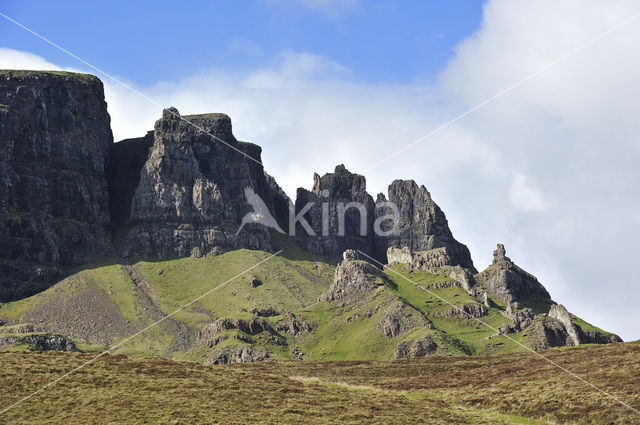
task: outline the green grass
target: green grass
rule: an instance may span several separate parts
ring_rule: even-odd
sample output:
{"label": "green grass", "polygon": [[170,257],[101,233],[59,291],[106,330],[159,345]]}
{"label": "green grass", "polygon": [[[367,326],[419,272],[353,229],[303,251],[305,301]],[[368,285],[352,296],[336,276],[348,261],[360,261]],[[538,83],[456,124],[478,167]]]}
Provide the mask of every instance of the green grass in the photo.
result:
{"label": "green grass", "polygon": [[90,74],[73,72],[61,71],[53,71],[55,70],[47,71],[19,70],[0,70],[0,74],[6,75],[10,75],[12,77],[19,77],[27,75],[34,75],[45,74],[54,75],[64,77],[72,78],[77,80],[84,84],[88,84],[90,83],[100,81],[96,76]]}
{"label": "green grass", "polygon": [[[412,273],[400,266],[385,271],[386,279],[375,276],[379,288],[349,303],[317,301],[333,282],[335,264],[304,252],[283,236],[275,236],[285,251],[246,273],[246,268],[268,258],[271,254],[263,251],[239,250],[213,256],[137,262],[129,267],[138,278],[136,285],[125,267],[115,259],[107,259],[84,268],[46,291],[26,299],[0,305],[0,318],[12,323],[37,323],[40,317],[46,318],[43,324],[49,331],[71,337],[82,351],[95,352],[118,342],[168,315],[173,315],[120,347],[116,352],[129,355],[160,356],[182,360],[203,361],[228,346],[244,345],[243,338],[268,351],[273,359],[291,359],[290,347],[297,346],[307,360],[386,360],[392,358],[398,343],[430,337],[439,347],[437,354],[462,355],[481,355],[525,350],[517,342],[527,343],[521,332],[495,337],[497,328],[512,322],[502,314],[503,309],[497,300],[486,316],[479,318],[484,323],[468,318],[442,317],[455,306],[479,304],[461,287],[436,287],[452,280],[448,277],[421,271]],[[279,314],[265,319],[273,326],[285,317],[284,312],[293,312],[298,319],[316,323],[311,333],[296,336],[281,334],[284,345],[275,344],[258,335],[244,335],[240,338],[229,338],[212,347],[196,344],[198,332],[207,324],[222,318],[252,320],[251,309],[274,307]],[[414,327],[393,338],[385,338],[378,328],[388,306],[403,306],[404,314]],[[109,337],[100,339],[82,329],[86,322],[97,322],[103,327],[109,324]],[[248,284],[253,275],[263,283],[255,288]],[[574,317],[583,329],[597,329]],[[208,295],[191,304],[193,300],[211,291]],[[415,286],[411,281],[426,288],[428,292]],[[435,329],[428,329],[427,323],[432,323]],[[228,331],[230,337],[240,331]],[[78,305],[89,308],[80,312]]]}

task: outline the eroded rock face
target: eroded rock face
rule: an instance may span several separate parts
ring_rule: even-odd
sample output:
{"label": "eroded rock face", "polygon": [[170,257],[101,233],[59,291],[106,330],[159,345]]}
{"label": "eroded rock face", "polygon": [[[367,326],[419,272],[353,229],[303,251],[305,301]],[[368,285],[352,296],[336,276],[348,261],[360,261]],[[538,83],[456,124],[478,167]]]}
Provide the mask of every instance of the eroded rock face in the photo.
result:
{"label": "eroded rock face", "polygon": [[110,150],[113,140],[101,81],[95,76],[58,72],[18,71],[0,71],[0,301],[23,297],[39,291],[59,280],[69,268],[96,260],[111,253],[109,202],[106,173],[110,163]]}
{"label": "eroded rock face", "polygon": [[252,345],[246,345],[248,346],[228,347],[223,349],[206,360],[206,364],[222,364],[243,363],[263,361],[269,359],[269,353],[264,349],[256,347]]}
{"label": "eroded rock face", "polygon": [[559,347],[573,344],[565,330],[564,326],[556,320],[546,318],[543,320],[535,320],[531,326],[526,329],[528,346],[535,350],[541,350],[553,347]]}
{"label": "eroded rock face", "polygon": [[[396,180],[388,187],[388,199],[380,193],[376,201],[367,193],[365,177],[348,171],[343,165],[338,165],[333,173],[328,173],[323,176],[314,175],[314,182],[312,190],[298,189],[295,205],[295,211],[303,216],[309,224],[309,229],[305,229],[304,225],[297,224],[296,233],[308,251],[332,258],[339,258],[343,251],[347,249],[359,250],[383,263],[387,263],[387,248],[407,248],[411,251],[428,251],[439,249],[447,257],[441,260],[448,265],[459,265],[476,273],[467,247],[455,240],[449,229],[445,215],[435,203],[424,186],[419,186],[412,180]],[[388,204],[396,205],[398,217],[394,228],[393,221],[384,218],[390,216],[395,211]],[[340,226],[340,216],[344,216],[344,227]],[[313,205],[305,211],[307,204]],[[323,215],[329,218],[323,221]],[[359,205],[359,209],[353,205]]]}
{"label": "eroded rock face", "polygon": [[504,245],[499,245],[494,255],[494,261],[492,265],[482,272],[475,276],[475,279],[484,282],[486,289],[489,293],[507,304],[517,302],[552,303],[551,297],[542,284],[538,281],[536,277],[528,273],[519,267],[508,258],[505,255]]}
{"label": "eroded rock face", "polygon": [[250,223],[236,235],[245,214],[255,211],[245,197],[245,188],[249,187],[260,197],[273,213],[273,194],[260,164],[250,158],[260,161],[261,148],[255,145],[237,141],[231,131],[231,120],[225,114],[207,114],[181,117],[175,108],[168,108],[156,123],[154,131],[154,142],[147,159],[140,173],[139,183],[132,198],[128,235],[120,245],[123,254],[146,257],[201,256],[210,253],[216,254],[230,249],[243,248],[273,250],[267,227]]}
{"label": "eroded rock face", "polygon": [[[311,191],[302,188],[298,188],[295,206],[296,214],[301,214],[309,204],[310,206],[303,215],[310,228],[305,228],[304,224],[298,223],[296,229],[296,235],[308,251],[332,258],[339,258],[346,249],[360,250],[374,257],[374,244],[373,225],[375,204],[372,197],[366,191],[366,180],[363,176],[349,172],[343,165],[338,165],[332,173],[328,173],[321,177],[314,173],[314,183]],[[353,206],[355,202],[359,207]],[[323,214],[326,218],[323,222]]]}
{"label": "eroded rock face", "polygon": [[404,304],[394,302],[386,308],[380,321],[376,327],[385,338],[394,338],[412,329],[419,327],[423,327],[431,330],[434,326],[426,319],[416,311],[409,311],[410,309]]}
{"label": "eroded rock face", "polygon": [[439,313],[440,316],[445,317],[453,317],[463,319],[468,319],[479,318],[484,316],[488,314],[488,310],[484,305],[478,304],[464,304],[457,307],[453,307],[445,312]]}
{"label": "eroded rock face", "polygon": [[398,248],[389,247],[387,251],[387,258],[389,265],[400,264],[404,264],[406,269],[416,271],[423,270],[435,274],[444,274],[452,278],[459,286],[468,291],[476,284],[470,270],[466,269],[459,265],[451,265],[453,260],[449,252],[449,248],[443,247],[421,252],[411,252],[408,247]]}
{"label": "eroded rock face", "polygon": [[[400,215],[398,234],[379,239],[379,250],[386,252],[388,247],[401,248],[407,247],[411,252],[428,251],[438,248],[446,248],[445,252],[448,258],[448,265],[458,265],[476,273],[468,248],[464,245],[455,240],[448,226],[448,222],[444,213],[432,199],[430,194],[424,186],[419,186],[412,180],[396,180],[388,187],[388,201],[396,205]],[[384,202],[384,198],[380,196],[378,202]],[[378,214],[385,214],[384,210],[380,209]]]}
{"label": "eroded rock face", "polygon": [[36,351],[54,351],[77,352],[79,351],[74,342],[60,335],[46,334],[30,334],[28,335],[15,335],[0,337],[0,349],[2,349],[15,344],[28,344],[29,350]]}
{"label": "eroded rock face", "polygon": [[567,334],[568,338],[571,342],[571,345],[580,345],[581,341],[576,328],[573,324],[569,313],[564,306],[559,304],[556,304],[551,306],[548,316],[559,321],[564,327]]}
{"label": "eroded rock face", "polygon": [[356,297],[358,298],[372,292],[385,282],[385,276],[377,267],[365,261],[357,260],[358,254],[352,250],[346,250],[343,255],[343,261],[337,265],[334,277],[334,282],[325,293],[320,296],[319,301],[337,301]]}
{"label": "eroded rock face", "polygon": [[394,351],[394,357],[395,359],[424,357],[435,354],[438,347],[436,343],[428,336],[426,337],[415,341],[398,343]]}
{"label": "eroded rock face", "polygon": [[578,325],[573,322],[571,316],[564,306],[557,304],[551,306],[549,313],[546,317],[539,319],[535,319],[529,327],[521,326],[528,335],[527,341],[530,347],[534,349],[546,349],[551,347],[572,346],[589,343],[602,344],[622,342],[621,338],[614,334],[607,334],[592,329],[584,330]]}
{"label": "eroded rock face", "polygon": [[278,331],[286,333],[290,335],[295,336],[302,334],[307,334],[313,330],[317,325],[317,323],[310,321],[298,318],[294,313],[290,312],[286,312],[283,319],[282,319],[276,324],[276,328]]}

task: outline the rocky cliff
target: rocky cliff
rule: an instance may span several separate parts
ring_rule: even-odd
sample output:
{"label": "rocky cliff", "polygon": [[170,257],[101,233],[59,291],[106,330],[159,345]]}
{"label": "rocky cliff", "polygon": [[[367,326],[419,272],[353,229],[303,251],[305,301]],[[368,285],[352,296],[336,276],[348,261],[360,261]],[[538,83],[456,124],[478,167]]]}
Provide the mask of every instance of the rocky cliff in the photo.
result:
{"label": "rocky cliff", "polygon": [[[445,215],[432,199],[430,194],[424,186],[419,186],[412,180],[396,180],[388,187],[388,198],[379,193],[376,201],[367,193],[365,177],[348,171],[344,165],[338,165],[333,173],[328,173],[323,176],[314,175],[314,183],[311,191],[301,188],[297,192],[295,211],[305,219],[309,226],[297,224],[296,235],[308,251],[336,259],[347,249],[360,250],[386,264],[388,248],[407,248],[411,251],[428,251],[441,248],[447,265],[457,265],[476,273],[468,248],[453,238]],[[385,218],[396,214],[396,227],[392,226],[393,221]]]}
{"label": "rocky cliff", "polygon": [[298,223],[296,231],[299,240],[306,250],[332,258],[340,258],[346,249],[360,250],[370,255],[376,255],[375,248],[373,225],[375,204],[372,197],[366,192],[366,180],[363,176],[349,172],[344,165],[338,165],[333,173],[328,173],[321,177],[315,173],[313,178],[314,182],[311,191],[302,188],[298,188],[295,206],[296,214],[301,214],[306,222]]}
{"label": "rocky cliff", "polygon": [[162,118],[156,122],[153,134],[153,144],[141,169],[138,184],[132,196],[126,234],[117,245],[124,256],[167,258],[194,255],[216,254],[230,249],[244,248],[273,250],[267,227],[249,224],[237,235],[244,215],[255,211],[248,202],[245,189],[250,188],[266,203],[270,212],[274,213],[274,196],[272,186],[268,183],[260,160],[261,148],[256,145],[237,141],[232,133],[230,118],[223,114],[206,114],[181,117],[175,107],[164,111]]}
{"label": "rocky cliff", "polygon": [[412,181],[395,181],[389,186],[388,201],[397,206],[397,227],[390,228],[390,221],[383,218],[390,212],[385,196],[379,195],[376,202],[367,192],[365,177],[350,172],[342,165],[324,176],[315,175],[312,190],[298,189],[295,206],[261,164],[261,147],[235,139],[230,118],[223,114],[182,115],[174,108],[167,109],[146,136],[113,143],[101,81],[91,75],[57,72],[4,71],[0,83],[0,177],[3,183],[0,194],[0,300],[18,298],[40,291],[66,275],[71,268],[113,255],[129,258],[161,258],[215,254],[238,248],[275,250],[268,226],[288,233],[291,208],[302,217],[295,230],[297,243],[310,252],[338,260],[346,249],[360,250],[385,263],[388,247],[407,247],[413,251],[442,249],[448,265],[458,265],[475,273],[468,249],[453,238],[444,215],[425,188]]}
{"label": "rocky cliff", "polygon": [[109,199],[106,174],[110,164],[110,150],[113,140],[101,81],[94,76],[61,72],[0,71],[0,300],[22,297],[35,293],[56,282],[71,268],[111,254]]}
{"label": "rocky cliff", "polygon": [[[385,253],[389,247],[399,248],[408,247],[410,251],[427,251],[444,247],[451,266],[457,265],[475,272],[474,266],[468,248],[456,240],[449,229],[448,222],[444,213],[432,199],[430,194],[424,186],[419,186],[412,180],[396,180],[388,187],[388,202],[397,206],[399,213],[398,233],[379,239],[378,244]],[[379,194],[377,205],[385,202],[385,197]],[[377,214],[385,214],[384,209],[379,209]]]}

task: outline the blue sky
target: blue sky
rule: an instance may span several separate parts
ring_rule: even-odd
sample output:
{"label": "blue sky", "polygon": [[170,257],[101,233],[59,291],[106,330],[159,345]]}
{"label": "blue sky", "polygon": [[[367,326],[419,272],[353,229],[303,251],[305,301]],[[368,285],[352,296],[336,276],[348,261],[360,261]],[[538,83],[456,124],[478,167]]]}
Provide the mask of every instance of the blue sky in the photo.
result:
{"label": "blue sky", "polygon": [[[140,1],[65,1],[61,2],[43,1],[4,0],[0,9],[6,14],[103,70],[144,86],[163,80],[173,80],[206,68],[246,69],[265,62],[282,51],[309,52],[326,57],[348,68],[352,79],[381,83],[389,83],[430,80],[444,68],[454,46],[478,27],[481,17],[482,1],[474,0],[393,1],[381,0],[359,3],[316,0],[296,1],[270,0],[238,1],[157,1],[152,3]],[[9,22],[0,22],[0,39],[3,45],[37,54],[60,66],[79,66],[71,58]]]}

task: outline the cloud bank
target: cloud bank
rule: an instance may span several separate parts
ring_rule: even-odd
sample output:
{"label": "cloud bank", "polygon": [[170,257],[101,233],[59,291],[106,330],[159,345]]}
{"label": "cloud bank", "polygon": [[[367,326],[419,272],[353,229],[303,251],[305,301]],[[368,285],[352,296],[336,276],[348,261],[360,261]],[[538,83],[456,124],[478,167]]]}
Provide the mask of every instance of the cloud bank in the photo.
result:
{"label": "cloud bank", "polygon": [[[510,257],[541,280],[556,300],[588,321],[620,334],[626,340],[639,339],[640,290],[635,271],[640,249],[640,167],[640,120],[636,119],[640,104],[640,57],[637,53],[640,25],[627,25],[433,136],[376,167],[371,166],[463,112],[587,42],[637,12],[632,1],[488,1],[479,30],[460,43],[435,86],[414,83],[387,85],[361,83],[353,72],[328,58],[307,53],[284,52],[258,69],[242,72],[220,69],[204,70],[177,81],[166,81],[138,89],[164,106],[176,106],[183,113],[225,112],[233,118],[235,137],[263,146],[263,163],[291,196],[298,186],[311,186],[313,170],[323,174],[342,161],[351,171],[365,173],[371,194],[383,191],[394,178],[411,178],[426,186],[447,215],[456,238],[469,245],[479,270],[489,264],[496,242],[505,243]],[[161,115],[160,108],[103,77],[116,140],[144,135]],[[50,69],[56,66],[33,54],[0,49],[0,67]]]}

